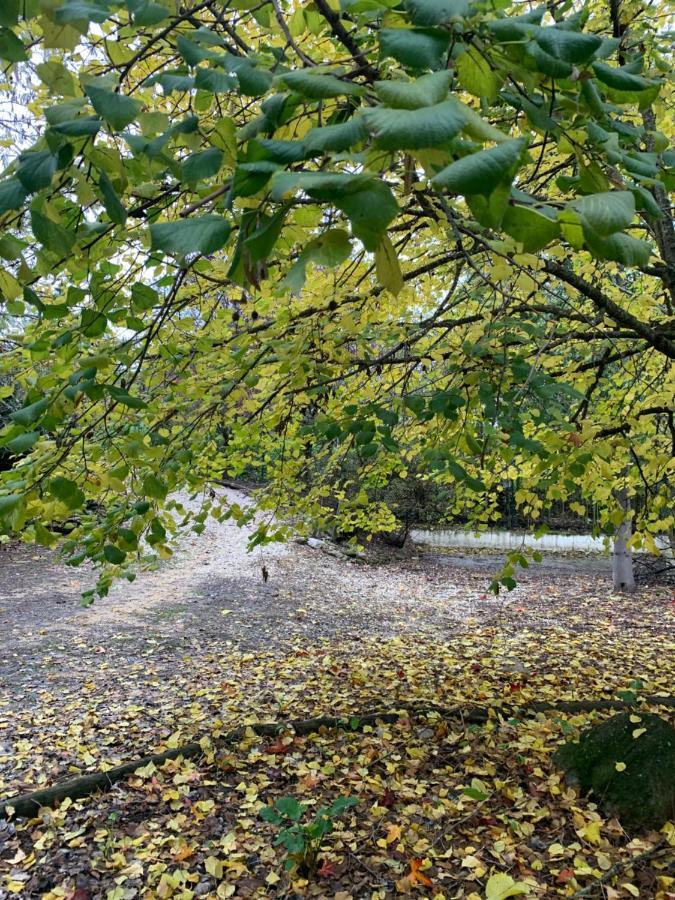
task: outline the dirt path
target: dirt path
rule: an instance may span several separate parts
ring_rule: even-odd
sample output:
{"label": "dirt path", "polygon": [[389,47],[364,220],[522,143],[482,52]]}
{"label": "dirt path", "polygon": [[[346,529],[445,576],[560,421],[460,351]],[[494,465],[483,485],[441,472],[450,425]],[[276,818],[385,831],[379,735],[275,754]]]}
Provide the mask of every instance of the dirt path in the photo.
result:
{"label": "dirt path", "polygon": [[[544,564],[523,573],[518,589],[497,599],[486,592],[489,579],[501,560],[495,555],[440,554],[417,549],[373,564],[339,559],[298,544],[270,547],[247,554],[248,529],[230,523],[210,522],[202,535],[187,537],[173,558],[155,570],[141,573],[133,583],[116,583],[108,597],[85,609],[79,602],[80,594],[95,582],[91,570],[66,568],[48,551],[14,545],[0,550],[0,685],[13,693],[32,688],[39,691],[47,671],[52,680],[69,679],[112,658],[117,666],[139,663],[151,656],[155,665],[172,669],[179,654],[202,653],[210,649],[269,650],[298,641],[335,637],[356,641],[363,635],[413,634],[443,640],[474,623],[493,622],[511,627],[570,622],[561,598],[608,595],[606,560],[548,558]],[[268,582],[262,580],[263,563],[269,574]],[[242,495],[232,492],[230,498],[242,502]]]}

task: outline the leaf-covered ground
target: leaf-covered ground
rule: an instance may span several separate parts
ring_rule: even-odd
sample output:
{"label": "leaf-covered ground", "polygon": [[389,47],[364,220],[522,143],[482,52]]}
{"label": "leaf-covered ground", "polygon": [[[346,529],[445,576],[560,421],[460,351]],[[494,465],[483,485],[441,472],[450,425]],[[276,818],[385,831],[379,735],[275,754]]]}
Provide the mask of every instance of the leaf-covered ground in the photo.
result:
{"label": "leaf-covered ground", "polygon": [[[408,558],[376,566],[348,564],[300,547],[273,561],[271,582],[258,588],[257,571],[215,573],[207,594],[219,622],[196,634],[188,612],[184,641],[179,617],[144,614],[137,622],[99,627],[87,612],[77,628],[65,623],[52,638],[26,635],[16,644],[17,658],[4,660],[9,677],[0,706],[0,795],[4,797],[203,736],[210,740],[245,723],[429,706],[484,706],[496,710],[488,725],[475,725],[434,713],[408,715],[395,724],[277,739],[250,736],[233,746],[216,750],[205,740],[205,758],[142,770],[106,794],[69,803],[32,821],[0,823],[0,896],[93,898],[174,897],[375,897],[498,898],[524,892],[533,897],[571,896],[669,898],[675,895],[675,827],[636,839],[563,782],[550,757],[559,743],[608,713],[500,717],[498,707],[531,701],[612,698],[627,690],[643,695],[672,693],[675,676],[674,603],[667,591],[654,589],[630,599],[612,596],[596,572],[532,573],[515,593],[496,601],[484,593],[487,572]],[[261,819],[260,810],[284,796],[306,803],[308,817],[340,796],[356,798],[324,840],[313,873],[284,871],[285,849],[274,843],[279,829]]]}

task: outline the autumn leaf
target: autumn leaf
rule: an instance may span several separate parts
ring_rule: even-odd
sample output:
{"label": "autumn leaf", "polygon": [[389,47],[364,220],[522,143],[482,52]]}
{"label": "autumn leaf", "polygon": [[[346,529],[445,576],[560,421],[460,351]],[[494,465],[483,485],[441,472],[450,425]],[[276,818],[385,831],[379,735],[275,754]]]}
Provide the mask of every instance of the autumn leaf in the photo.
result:
{"label": "autumn leaf", "polygon": [[410,869],[407,877],[411,885],[421,885],[427,887],[431,887],[433,883],[432,880],[421,871],[421,867],[425,864],[426,860],[419,858],[412,858],[409,862]]}

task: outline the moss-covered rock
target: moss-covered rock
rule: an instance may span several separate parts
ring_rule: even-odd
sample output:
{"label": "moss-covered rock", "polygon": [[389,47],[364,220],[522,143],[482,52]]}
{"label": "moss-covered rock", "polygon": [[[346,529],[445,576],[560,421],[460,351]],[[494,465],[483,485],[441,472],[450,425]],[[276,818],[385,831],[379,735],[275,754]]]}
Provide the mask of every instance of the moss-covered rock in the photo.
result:
{"label": "moss-covered rock", "polygon": [[599,725],[591,727],[582,733],[579,741],[565,744],[555,753],[554,762],[564,769],[569,782],[580,787],[583,792],[592,791],[594,798],[606,813],[617,817],[628,830],[659,829],[667,820],[675,820],[675,728],[657,715],[629,712],[616,715]]}

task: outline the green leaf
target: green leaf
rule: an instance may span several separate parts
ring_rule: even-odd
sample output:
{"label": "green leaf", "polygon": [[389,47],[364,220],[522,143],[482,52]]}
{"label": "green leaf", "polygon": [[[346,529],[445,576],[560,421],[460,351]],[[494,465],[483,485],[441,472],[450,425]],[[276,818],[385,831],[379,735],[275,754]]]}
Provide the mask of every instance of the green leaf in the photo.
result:
{"label": "green leaf", "polygon": [[[222,93],[228,93],[238,87],[238,79],[234,74],[225,72],[212,68],[199,67],[196,72],[194,82],[194,86],[200,90],[205,90],[215,94]],[[181,89],[186,89],[185,84]],[[160,80],[160,84],[164,85]]]}
{"label": "green leaf", "polygon": [[197,153],[193,154],[186,159],[182,167],[182,181],[191,182],[197,181],[215,176],[219,171],[221,167],[223,159],[223,151],[214,147]]}
{"label": "green leaf", "polygon": [[280,172],[275,175],[272,188],[272,199],[280,199],[288,193],[302,189],[315,200],[330,203],[345,213],[350,220],[354,236],[360,239],[368,250],[375,251],[389,224],[398,213],[398,206],[388,185],[366,173],[345,174]]}
{"label": "green leaf", "polygon": [[487,60],[475,48],[470,47],[466,52],[462,53],[456,61],[455,65],[458,79],[462,87],[472,95],[480,98],[484,98],[489,102],[495,101],[503,80]]}
{"label": "green leaf", "polygon": [[0,182],[0,213],[21,208],[27,195],[26,187],[16,178],[11,178],[3,182]]}
{"label": "green leaf", "polygon": [[57,168],[57,158],[48,149],[43,151],[23,153],[19,158],[19,166],[17,170],[17,177],[26,190],[32,193],[50,185]]}
{"label": "green leaf", "polygon": [[331,268],[338,266],[348,258],[352,249],[348,234],[343,229],[330,229],[310,242],[303,250],[287,274],[282,283],[288,289],[297,294],[301,291],[305,281],[307,265],[311,263]]}
{"label": "green leaf", "polygon": [[381,28],[379,32],[379,40],[381,55],[385,57],[392,57],[405,66],[412,69],[430,69],[435,70],[444,68],[450,41],[450,33],[434,29]]}
{"label": "green leaf", "polygon": [[48,88],[52,94],[60,94],[64,96],[74,97],[76,93],[75,80],[72,74],[62,63],[55,59],[51,59],[36,66],[36,71],[40,79]]}
{"label": "green leaf", "polygon": [[10,27],[16,25],[18,21],[21,0],[3,0],[2,4],[0,4],[0,25]]}
{"label": "green leaf", "polygon": [[276,811],[273,807],[266,807],[261,809],[259,814],[261,818],[265,821],[269,822],[276,825],[280,824],[282,820],[281,816]]}
{"label": "green leaf", "polygon": [[149,475],[143,480],[142,492],[144,496],[159,500],[161,501],[165,499],[168,493],[168,488],[164,481],[154,475]]}
{"label": "green leaf", "polygon": [[24,426],[28,426],[39,420],[49,405],[48,399],[43,398],[10,414],[10,418],[17,424]]}
{"label": "green leaf", "polygon": [[111,221],[116,224],[123,225],[126,223],[127,215],[126,209],[121,202],[108,176],[105,172],[101,171],[99,175],[99,186],[106,211]]}
{"label": "green leaf", "polygon": [[86,308],[82,311],[80,321],[80,327],[85,335],[90,338],[98,337],[105,333],[108,323],[107,317],[101,312],[95,309]]}
{"label": "green leaf", "polygon": [[363,88],[349,81],[343,81],[332,75],[315,74],[304,70],[299,70],[291,72],[284,73],[282,77],[285,84],[291,89],[310,99],[327,99],[347,94],[356,95],[363,93]]}
{"label": "green leaf", "polygon": [[506,233],[522,244],[524,252],[535,252],[542,249],[560,234],[560,228],[557,222],[546,215],[531,207],[520,205],[508,205],[502,221],[502,226]]}
{"label": "green leaf", "polygon": [[54,19],[58,24],[81,23],[88,23],[92,21],[98,23],[104,22],[111,14],[110,3],[105,0],[67,0],[62,6],[54,11]]}
{"label": "green leaf", "polygon": [[185,92],[190,90],[196,86],[196,79],[189,75],[177,72],[167,72],[159,75],[155,76],[147,82],[148,85],[159,84],[165,94],[175,91]]}
{"label": "green leaf", "polygon": [[210,214],[150,226],[153,250],[159,250],[169,253],[184,255],[192,253],[207,255],[215,252],[224,246],[230,234],[231,226],[225,218],[214,214]]}
{"label": "green leaf", "polygon": [[343,152],[363,142],[367,136],[367,128],[364,120],[361,115],[356,115],[344,123],[312,128],[305,136],[302,141],[305,150],[308,155],[326,151]]}
{"label": "green leaf", "polygon": [[302,190],[314,198],[327,201],[336,199],[345,194],[360,191],[369,186],[374,179],[372,175],[365,173],[346,174],[342,173],[318,172],[277,172],[273,177],[271,194],[273,199],[278,201],[288,194]]}
{"label": "green leaf", "polygon": [[151,309],[159,303],[159,294],[152,287],[139,283],[135,283],[132,287],[131,291],[132,303],[135,310],[143,311]]}
{"label": "green leaf", "polygon": [[26,49],[21,41],[15,33],[8,28],[4,27],[0,27],[0,59],[12,62],[20,62],[26,60],[28,56]]}
{"label": "green leaf", "polygon": [[629,71],[627,67],[612,67],[606,64],[598,62],[593,62],[592,67],[593,71],[598,79],[604,84],[618,91],[627,92],[639,92],[655,88],[658,90],[660,86],[659,82],[635,74]]}
{"label": "green leaf", "polygon": [[648,242],[640,240],[621,232],[607,236],[599,235],[586,225],[583,230],[585,243],[589,250],[595,257],[615,261],[623,265],[638,266],[647,265],[652,253],[652,245]]}
{"label": "green leaf", "polygon": [[573,31],[557,26],[539,27],[535,33],[535,41],[544,51],[553,57],[567,63],[577,65],[588,62],[604,41],[602,37],[598,35]]}
{"label": "green leaf", "polygon": [[469,15],[471,10],[470,0],[405,0],[411,21],[416,25],[425,26],[444,25],[453,22],[460,21]]}
{"label": "green leaf", "polygon": [[379,181],[372,181],[369,187],[353,194],[348,194],[338,200],[334,201],[336,206],[346,214],[350,221],[353,235],[361,241],[366,249],[370,251],[375,251],[383,238],[388,226],[397,215],[399,211],[398,205],[388,185]]}
{"label": "green leaf", "polygon": [[64,504],[70,509],[75,509],[81,507],[85,501],[85,495],[78,486],[77,483],[62,476],[58,476],[50,480],[49,485],[49,491],[51,495]]}
{"label": "green leaf", "polygon": [[456,101],[450,100],[413,110],[388,109],[381,107],[375,107],[364,111],[362,115],[369,130],[374,137],[378,146],[387,150],[432,148],[446,144],[458,134],[466,122]]}
{"label": "green leaf", "polygon": [[594,194],[571,201],[568,205],[580,214],[584,223],[589,225],[598,236],[606,236],[623,229],[630,225],[635,215],[635,200],[633,194],[627,191],[610,191]]}
{"label": "green leaf", "polygon": [[477,801],[482,801],[487,799],[488,795],[481,791],[476,788],[471,787],[467,787],[462,790],[462,794],[468,797]]}
{"label": "green leaf", "polygon": [[275,802],[274,807],[280,814],[296,821],[300,819],[304,811],[304,806],[298,802],[294,797],[282,797]]}
{"label": "green leaf", "polygon": [[537,72],[545,74],[553,78],[564,79],[568,78],[572,75],[573,65],[566,61],[559,59],[548,53],[535,41],[531,41],[527,43],[522,52],[522,60],[526,67],[531,69]]}
{"label": "green leaf", "polygon": [[246,96],[258,97],[267,93],[271,86],[273,79],[272,73],[256,66],[248,59],[227,54],[224,63],[228,71],[236,73],[239,84],[240,92]]}
{"label": "green leaf", "polygon": [[110,544],[106,544],[103,549],[103,554],[106,561],[112,564],[118,565],[123,563],[126,558],[126,553],[114,545]]}
{"label": "green leaf", "polygon": [[468,195],[476,193],[486,195],[490,194],[501,182],[511,182],[527,144],[527,138],[522,137],[507,141],[495,147],[473,153],[452,163],[432,178],[431,183],[437,189],[443,189],[453,193]]}
{"label": "green leaf", "polygon": [[23,495],[17,494],[11,494],[9,495],[0,496],[0,516],[3,517],[12,512],[23,503],[24,499]]}
{"label": "green leaf", "polygon": [[68,120],[52,125],[51,130],[59,134],[69,137],[79,137],[96,135],[102,126],[101,120],[97,117],[82,117],[74,119]]}
{"label": "green leaf", "polygon": [[437,71],[409,81],[398,80],[378,81],[374,82],[373,86],[380,100],[387,106],[398,109],[417,109],[439,103],[446,98],[452,78],[452,72],[448,70]]}
{"label": "green leaf", "polygon": [[10,440],[6,444],[7,448],[14,454],[20,455],[30,450],[38,440],[41,433],[34,431],[26,432]]}
{"label": "green leaf", "polygon": [[130,97],[112,91],[107,86],[103,87],[93,82],[90,82],[84,85],[84,90],[96,112],[116,131],[120,131],[127,127],[137,116],[143,106],[140,102]]}
{"label": "green leaf", "polygon": [[62,226],[35,210],[31,210],[31,225],[34,236],[45,248],[61,257],[67,256],[71,250],[76,239],[74,234]]}
{"label": "green leaf", "polygon": [[127,390],[113,385],[106,385],[106,391],[117,403],[135,409],[142,409],[147,408],[147,403],[139,397],[129,394]]}
{"label": "green leaf", "polygon": [[395,250],[388,235],[385,235],[375,251],[376,272],[379,283],[388,290],[395,296],[399,293],[403,286],[404,282],[397,255]]}
{"label": "green leaf", "polygon": [[170,15],[169,9],[160,3],[150,2],[150,0],[127,0],[127,7],[133,15],[133,20],[136,25],[141,26],[151,26],[157,24],[162,21]]}

